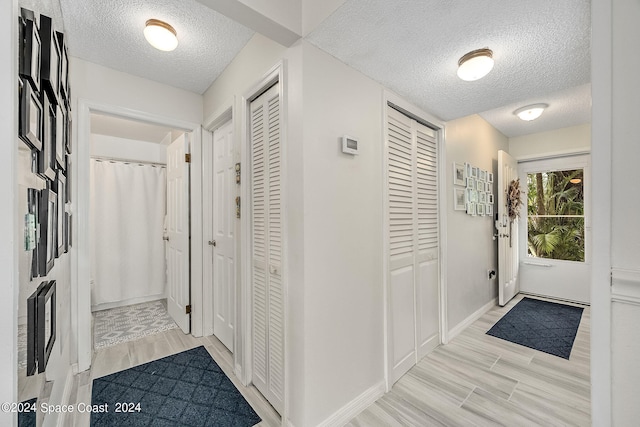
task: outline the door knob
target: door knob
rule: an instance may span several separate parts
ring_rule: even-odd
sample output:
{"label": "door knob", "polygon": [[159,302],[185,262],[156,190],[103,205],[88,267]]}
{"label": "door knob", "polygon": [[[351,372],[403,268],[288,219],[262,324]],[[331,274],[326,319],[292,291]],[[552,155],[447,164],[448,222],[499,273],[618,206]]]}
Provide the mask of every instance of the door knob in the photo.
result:
{"label": "door knob", "polygon": [[163,240],[168,241],[169,241],[169,237],[167,236],[163,236]]}
{"label": "door knob", "polygon": [[216,247],[216,242],[215,240],[211,240],[207,242],[209,243],[208,244],[211,246]]}

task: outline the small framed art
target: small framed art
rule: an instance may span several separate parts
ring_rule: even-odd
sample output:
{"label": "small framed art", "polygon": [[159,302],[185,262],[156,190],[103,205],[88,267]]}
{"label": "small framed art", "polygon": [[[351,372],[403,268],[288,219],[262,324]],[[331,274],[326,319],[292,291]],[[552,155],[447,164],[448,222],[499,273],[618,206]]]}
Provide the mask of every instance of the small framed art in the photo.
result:
{"label": "small framed art", "polygon": [[465,168],[464,164],[454,162],[453,165],[453,179],[454,185],[463,186],[465,186]]}
{"label": "small framed art", "polygon": [[37,94],[33,89],[30,84],[19,78],[19,137],[31,150],[40,151],[42,148],[42,127],[43,109]]}
{"label": "small framed art", "polygon": [[466,208],[466,192],[467,192],[465,188],[454,188],[454,210],[459,211],[464,211]]}

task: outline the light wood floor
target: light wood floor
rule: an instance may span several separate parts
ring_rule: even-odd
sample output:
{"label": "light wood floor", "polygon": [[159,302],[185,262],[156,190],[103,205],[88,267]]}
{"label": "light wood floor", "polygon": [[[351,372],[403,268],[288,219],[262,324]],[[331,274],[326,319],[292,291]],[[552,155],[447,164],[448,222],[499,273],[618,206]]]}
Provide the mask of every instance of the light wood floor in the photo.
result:
{"label": "light wood floor", "polygon": [[[123,343],[94,352],[91,369],[76,375],[71,395],[71,404],[76,404],[82,402],[89,404],[91,400],[92,380],[116,372],[170,355],[203,345],[257,413],[264,420],[257,426],[281,426],[281,418],[254,386],[244,387],[234,375],[232,367],[232,355],[218,339],[212,336],[199,338],[184,334],[179,328],[142,338],[140,340]],[[76,412],[72,418],[65,421],[65,426],[88,427],[90,423],[90,413],[80,414]]]}
{"label": "light wood floor", "polygon": [[585,308],[570,359],[564,359],[486,335],[487,331],[524,296],[520,295],[504,307],[498,307],[487,313],[447,344],[439,347],[424,358],[394,385],[391,390],[349,423],[349,427],[402,426],[537,426],[590,426],[590,307]]}

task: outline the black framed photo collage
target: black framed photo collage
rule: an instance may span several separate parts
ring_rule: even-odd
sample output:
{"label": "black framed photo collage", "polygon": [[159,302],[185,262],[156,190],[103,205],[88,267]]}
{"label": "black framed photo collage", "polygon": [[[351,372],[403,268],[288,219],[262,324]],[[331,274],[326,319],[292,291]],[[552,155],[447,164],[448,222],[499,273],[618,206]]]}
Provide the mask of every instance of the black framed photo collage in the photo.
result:
{"label": "black framed photo collage", "polygon": [[[28,188],[27,200],[28,206],[25,221],[25,250],[31,253],[31,280],[47,276],[55,264],[56,259],[68,252],[71,245],[71,151],[71,99],[69,79],[68,51],[64,34],[56,30],[53,20],[47,16],[22,8],[18,17],[19,39],[19,76],[17,84],[19,121],[18,126],[19,140],[31,154],[31,171],[42,180],[41,189]],[[35,292],[28,299],[28,364],[27,375],[43,371],[55,339],[55,281],[43,281]],[[46,329],[46,336],[37,336],[43,334]]]}

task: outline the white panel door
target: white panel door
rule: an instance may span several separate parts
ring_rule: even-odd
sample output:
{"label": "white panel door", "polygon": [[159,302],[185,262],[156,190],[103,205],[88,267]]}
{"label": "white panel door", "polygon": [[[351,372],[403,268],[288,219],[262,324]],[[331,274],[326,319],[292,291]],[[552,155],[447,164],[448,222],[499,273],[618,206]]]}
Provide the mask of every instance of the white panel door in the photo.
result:
{"label": "white panel door", "polygon": [[210,243],[213,261],[213,296],[214,334],[233,354],[234,348],[234,327],[236,286],[235,239],[236,216],[235,209],[235,198],[237,194],[237,185],[235,181],[235,168],[233,146],[233,126],[231,120],[213,132],[213,239]]}
{"label": "white panel door", "polygon": [[190,298],[189,213],[189,164],[186,160],[186,155],[189,151],[189,144],[188,135],[181,135],[167,147],[167,276],[168,288],[167,307],[169,313],[184,333],[190,333],[190,316],[187,312],[187,307],[190,303]]}
{"label": "white panel door", "polygon": [[282,233],[280,107],[279,85],[276,84],[251,103],[250,110],[251,170],[251,194],[252,274],[253,362],[253,383],[277,411],[282,413],[284,398],[284,302],[282,272]]}
{"label": "white panel door", "polygon": [[423,356],[439,344],[439,313],[438,282],[439,278],[438,187],[438,155],[435,131],[389,107],[388,112],[387,158],[388,228],[388,274],[392,352],[390,359],[391,383],[395,382],[403,375]]}
{"label": "white panel door", "polygon": [[[524,205],[521,216],[520,239],[520,288],[523,292],[589,304],[590,302],[591,265],[590,254],[591,237],[590,202],[591,187],[590,172],[590,155],[574,156],[523,162],[519,163],[520,183],[527,184],[529,177],[537,185],[538,174],[562,171],[571,171],[580,178],[575,182],[566,182],[571,176],[566,177],[560,185],[564,187],[561,191],[551,188],[550,194],[544,191],[544,199],[553,204],[553,212],[542,212],[540,213],[557,215],[555,220],[562,216],[565,229],[560,233],[560,247],[564,238],[577,230],[572,227],[567,227],[573,221],[583,221],[583,234],[572,235],[576,242],[582,242],[584,254],[581,260],[563,256],[562,251],[554,252],[550,254],[534,254],[529,246],[529,221],[533,221],[533,228],[540,230],[542,225],[540,221],[545,215],[529,215]],[[554,202],[560,198],[573,206],[570,212],[562,212],[563,208]],[[551,238],[556,233],[547,230]],[[548,175],[544,181],[550,185]],[[555,219],[550,215],[545,221]],[[555,196],[549,197],[551,192]]]}
{"label": "white panel door", "polygon": [[[498,153],[498,198],[496,227],[498,236],[498,270],[499,292],[499,304],[503,306],[519,293],[519,286],[518,271],[519,267],[518,248],[518,236],[519,218],[510,219],[507,204],[508,200],[507,193],[511,182],[518,179],[518,165],[516,160],[501,149]],[[521,190],[527,184],[520,183]]]}

